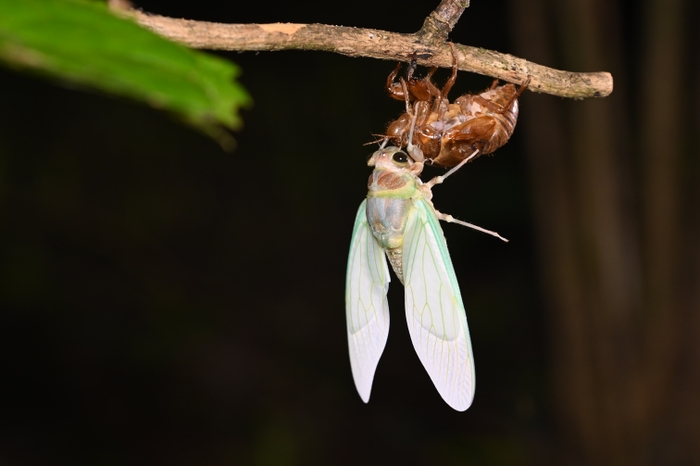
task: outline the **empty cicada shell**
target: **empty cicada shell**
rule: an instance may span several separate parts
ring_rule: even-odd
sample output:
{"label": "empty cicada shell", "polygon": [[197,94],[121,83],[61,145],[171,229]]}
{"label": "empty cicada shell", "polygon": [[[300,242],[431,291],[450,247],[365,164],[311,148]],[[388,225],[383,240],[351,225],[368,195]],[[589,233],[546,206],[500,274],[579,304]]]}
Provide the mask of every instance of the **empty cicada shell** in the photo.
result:
{"label": "empty cicada shell", "polygon": [[457,68],[455,60],[452,75],[440,91],[432,82],[433,69],[422,79],[414,79],[415,61],[410,64],[405,80],[395,81],[400,65],[388,76],[387,89],[393,98],[406,101],[407,111],[396,120],[389,124],[385,137],[399,147],[413,147],[413,158],[444,167],[453,167],[477,150],[482,154],[491,153],[506,143],[514,131],[519,110],[517,99],[527,87],[529,79],[518,88],[511,83],[499,86],[497,79],[489,89],[479,94],[465,94],[450,104],[447,95],[456,79]]}

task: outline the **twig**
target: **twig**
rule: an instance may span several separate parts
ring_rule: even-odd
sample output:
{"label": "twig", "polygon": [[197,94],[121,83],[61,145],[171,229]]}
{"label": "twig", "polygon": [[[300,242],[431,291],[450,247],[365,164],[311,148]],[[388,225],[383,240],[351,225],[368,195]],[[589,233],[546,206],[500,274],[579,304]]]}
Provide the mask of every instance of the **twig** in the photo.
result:
{"label": "twig", "polygon": [[454,27],[465,9],[469,7],[470,0],[442,0],[436,9],[428,15],[421,29],[416,34],[424,40],[435,41],[446,41],[448,35]]}
{"label": "twig", "polygon": [[[454,0],[443,0],[436,10],[429,15],[420,31],[414,34],[403,34],[380,30],[315,24],[274,23],[270,24],[226,24],[170,18],[113,6],[119,12],[131,16],[141,25],[167,38],[194,48],[239,51],[311,50],[334,52],[353,57],[368,57],[396,61],[409,61],[417,55],[419,65],[452,68],[452,51],[445,39],[469,2]],[[606,72],[578,73],[553,69],[510,55],[484,49],[456,44],[456,53],[459,69],[484,75],[515,83],[521,83],[531,76],[529,90],[568,98],[581,99],[591,97],[604,97],[610,94],[613,88],[612,76]]]}

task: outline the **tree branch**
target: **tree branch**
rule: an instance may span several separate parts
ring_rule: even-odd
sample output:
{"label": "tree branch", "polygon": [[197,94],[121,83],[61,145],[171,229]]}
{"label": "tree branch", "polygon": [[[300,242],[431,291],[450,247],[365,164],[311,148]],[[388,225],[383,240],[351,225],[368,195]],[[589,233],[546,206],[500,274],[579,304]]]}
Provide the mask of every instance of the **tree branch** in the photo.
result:
{"label": "tree branch", "polygon": [[[372,29],[312,24],[273,23],[269,24],[226,24],[170,18],[146,13],[113,5],[115,9],[134,18],[138,23],[160,35],[193,48],[235,51],[313,50],[333,52],[353,57],[367,57],[396,61],[410,61],[416,52],[418,63],[423,66],[452,67],[452,50],[446,38],[468,4],[463,0],[443,0],[436,10],[429,15],[420,31],[414,34],[404,34]],[[515,83],[521,83],[531,76],[529,90],[568,98],[581,99],[591,97],[604,97],[610,94],[613,88],[612,76],[606,72],[578,73],[558,70],[539,65],[514,56],[484,49],[457,44],[455,48],[459,69],[484,75]]]}

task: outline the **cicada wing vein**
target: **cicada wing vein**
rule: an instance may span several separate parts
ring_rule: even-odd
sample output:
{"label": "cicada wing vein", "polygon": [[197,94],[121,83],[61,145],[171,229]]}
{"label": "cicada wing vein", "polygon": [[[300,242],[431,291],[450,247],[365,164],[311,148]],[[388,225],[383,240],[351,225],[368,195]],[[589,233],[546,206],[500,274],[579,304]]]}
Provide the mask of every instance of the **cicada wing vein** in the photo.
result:
{"label": "cicada wing vein", "polygon": [[405,232],[403,258],[406,314],[409,331],[416,352],[442,398],[455,410],[464,411],[470,406],[473,399],[475,386],[473,357],[464,307],[442,229],[431,205],[426,200],[416,200],[408,216]]}
{"label": "cicada wing vein", "polygon": [[387,299],[387,293],[390,280],[389,270],[383,250],[374,237],[367,221],[365,200],[358,209],[351,241],[346,280],[346,315],[349,350],[352,373],[356,387],[360,396],[365,403],[369,400],[373,379],[378,363],[387,341],[389,330],[389,311]]}

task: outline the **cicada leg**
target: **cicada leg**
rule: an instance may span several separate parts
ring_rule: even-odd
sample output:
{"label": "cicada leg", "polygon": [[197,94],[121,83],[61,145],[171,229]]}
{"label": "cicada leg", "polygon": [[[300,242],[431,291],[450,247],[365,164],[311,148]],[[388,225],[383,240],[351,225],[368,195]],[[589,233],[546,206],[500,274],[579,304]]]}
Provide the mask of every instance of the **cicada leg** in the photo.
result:
{"label": "cicada leg", "polygon": [[[479,149],[473,151],[473,153],[443,175],[435,177],[421,186],[421,187],[427,194],[429,200],[432,196],[432,186],[443,183],[445,179],[452,175],[464,165],[474,158],[479,154]],[[451,215],[442,213],[433,207],[436,215],[439,219],[449,223],[455,223],[490,235],[499,238],[505,242],[509,241],[496,232],[491,230],[488,230],[471,223],[456,219]]]}
{"label": "cicada leg", "polygon": [[515,93],[509,100],[504,107],[506,111],[512,107],[514,103],[520,96],[528,87],[530,82],[531,82],[531,76],[528,76],[528,77],[519,87]]}
{"label": "cicada leg", "polygon": [[[417,146],[413,144],[413,137],[418,116],[418,112],[414,112],[411,116],[411,123],[408,138],[406,149],[409,155],[417,162],[423,162],[425,159],[424,155],[421,149]],[[408,101],[407,103],[407,109],[408,107]]]}
{"label": "cicada leg", "polygon": [[485,229],[474,224],[456,219],[451,215],[442,213],[434,209],[436,215],[439,219],[449,223],[453,223],[467,227],[495,237],[500,239],[505,242],[509,242],[509,240],[503,237],[495,231]]}
{"label": "cicada leg", "polygon": [[387,91],[391,97],[397,100],[403,100],[405,97],[405,92],[400,84],[395,82],[394,81],[403,63],[399,62],[393,71],[389,75],[387,79],[386,86]]}
{"label": "cicada leg", "polygon": [[450,77],[444,86],[441,92],[441,97],[446,100],[448,95],[456,80],[457,74],[458,69],[457,64],[456,47],[454,43],[450,42],[451,52],[452,50],[452,73]]}
{"label": "cicada leg", "polygon": [[423,184],[430,189],[435,185],[443,183],[445,179],[452,175],[464,165],[478,155],[480,151],[476,148],[471,155],[463,160],[443,175],[437,176]]}

